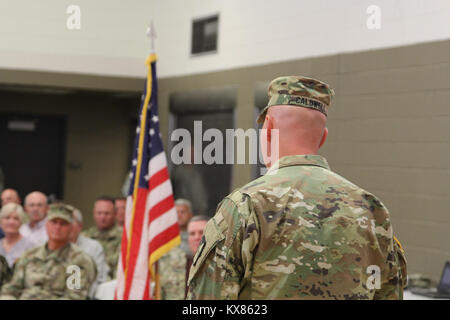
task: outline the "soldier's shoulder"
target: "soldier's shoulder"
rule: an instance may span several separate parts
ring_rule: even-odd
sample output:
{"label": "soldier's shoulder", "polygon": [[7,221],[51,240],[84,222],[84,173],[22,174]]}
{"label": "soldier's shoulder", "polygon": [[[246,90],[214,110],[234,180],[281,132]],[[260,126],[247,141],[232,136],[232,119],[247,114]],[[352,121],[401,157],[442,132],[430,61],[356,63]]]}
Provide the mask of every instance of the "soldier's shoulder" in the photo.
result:
{"label": "soldier's shoulder", "polygon": [[91,261],[91,259],[88,254],[81,249],[78,245],[71,243],[70,244],[69,255],[69,259],[74,260],[81,261],[86,260]]}
{"label": "soldier's shoulder", "polygon": [[103,247],[99,241],[85,236],[79,236],[82,237],[82,241],[78,246],[82,249],[85,247],[87,247],[91,249],[93,251],[103,251]]}
{"label": "soldier's shoulder", "polygon": [[1,270],[5,270],[6,269],[7,271],[8,267],[8,264],[6,258],[4,256],[0,255],[0,276],[1,274]]}
{"label": "soldier's shoulder", "polygon": [[111,234],[117,237],[120,237],[121,239],[123,232],[123,228],[117,225],[111,230]]}
{"label": "soldier's shoulder", "polygon": [[237,189],[232,193],[237,192],[238,192],[242,194],[251,196],[253,193],[257,192],[267,186],[272,184],[276,181],[280,180],[273,176],[264,175],[260,177],[255,179],[243,186]]}
{"label": "soldier's shoulder", "polygon": [[186,255],[184,251],[178,246],[179,247],[172,248],[171,250],[161,257],[161,260],[164,261],[176,261],[186,259]]}
{"label": "soldier's shoulder", "polygon": [[21,260],[23,258],[30,258],[35,256],[40,255],[45,248],[45,243],[44,245],[38,246],[25,251],[25,253],[21,256]]}
{"label": "soldier's shoulder", "polygon": [[327,187],[327,191],[331,194],[335,194],[337,198],[341,198],[338,196],[344,195],[342,196],[348,195],[357,202],[361,198],[361,207],[366,207],[372,211],[376,209],[380,209],[387,210],[387,209],[380,199],[375,195],[367,190],[361,187],[337,173],[330,171],[330,176],[333,177],[331,185]]}
{"label": "soldier's shoulder", "polygon": [[91,227],[83,231],[81,234],[87,237],[91,237],[99,234],[99,230],[94,226]]}

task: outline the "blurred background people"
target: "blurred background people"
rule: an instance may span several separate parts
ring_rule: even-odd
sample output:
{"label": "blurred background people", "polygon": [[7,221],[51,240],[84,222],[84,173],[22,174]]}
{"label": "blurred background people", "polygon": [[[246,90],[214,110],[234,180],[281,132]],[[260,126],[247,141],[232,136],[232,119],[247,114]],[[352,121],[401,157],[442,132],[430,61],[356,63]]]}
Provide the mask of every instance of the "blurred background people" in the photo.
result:
{"label": "blurred background people", "polygon": [[202,240],[203,235],[203,231],[206,225],[210,218],[205,215],[201,215],[195,216],[189,221],[187,228],[188,238],[188,242],[190,253],[187,257],[186,266],[186,274],[185,297],[187,296],[188,284],[187,282],[189,277],[190,268],[192,264],[195,254]]}
{"label": "blurred background people", "polygon": [[161,290],[161,300],[183,300],[185,297],[185,288],[186,278],[185,271],[187,259],[185,252],[179,247],[174,247],[159,260],[159,267]]}
{"label": "blurred background people", "polygon": [[77,245],[86,253],[92,258],[96,265],[97,271],[97,276],[95,281],[91,287],[89,292],[89,296],[92,300],[95,296],[95,293],[98,285],[108,280],[108,276],[109,268],[107,263],[102,245],[97,241],[93,239],[88,238],[80,234],[82,230],[83,224],[82,216],[81,212],[77,209],[73,207],[73,225],[72,232],[70,238],[71,242]]}
{"label": "blurred background people", "polygon": [[116,213],[113,198],[106,196],[101,196],[94,202],[93,214],[95,225],[87,230],[82,232],[84,236],[98,241],[102,244],[108,266],[110,267],[109,276],[111,279],[115,279],[122,238],[122,228],[118,226],[116,222]]}
{"label": "blurred background people", "polygon": [[[21,200],[19,195],[16,190],[12,189],[4,189],[1,193],[0,197],[1,199],[1,205],[2,207],[9,203],[14,203],[21,204]],[[2,229],[0,226],[0,238],[1,240],[4,236],[4,234]]]}
{"label": "blurred background people", "polygon": [[123,228],[125,220],[126,202],[126,198],[124,197],[119,197],[115,199],[114,203],[116,211],[116,219],[117,225]]}
{"label": "blurred background people", "polygon": [[8,189],[3,190],[1,194],[1,205],[2,207],[9,203],[12,203],[21,204],[21,200],[19,195],[17,191],[13,189],[8,188]]}
{"label": "blurred background people", "polygon": [[189,222],[193,215],[191,202],[186,199],[180,198],[175,201],[175,206],[178,217],[178,221],[180,230],[181,241],[180,248],[186,253],[184,254],[190,255],[190,251],[189,247],[188,240],[187,226]]}
{"label": "blurred background people", "polygon": [[203,215],[199,215],[201,216],[195,216],[189,221],[187,229],[188,237],[188,242],[190,250],[191,256],[194,256],[201,242],[203,235],[203,231],[206,225],[210,218],[210,217]]}
{"label": "blurred background people", "polygon": [[164,300],[182,300],[186,298],[188,289],[187,285],[190,269],[195,253],[201,242],[204,228],[210,218],[204,215],[191,217],[187,222],[188,244],[188,252],[186,252],[180,247],[173,248],[159,260],[160,262],[159,266],[161,283],[161,298]]}
{"label": "blurred background people", "polygon": [[45,243],[48,239],[46,228],[46,224],[47,220],[46,218],[48,209],[48,200],[46,195],[38,191],[34,191],[27,195],[24,202],[24,207],[29,219],[28,223],[22,225],[20,229],[20,233],[25,237],[26,237],[37,245],[41,245]]}
{"label": "blurred background people", "polygon": [[0,242],[0,255],[3,255],[6,259],[10,268],[12,268],[16,260],[27,250],[36,246],[35,244],[25,237],[20,234],[19,230],[25,219],[26,215],[23,209],[19,204],[13,203],[7,203],[0,211],[0,227],[4,230],[5,236]]}
{"label": "blurred background people", "polygon": [[12,275],[12,271],[9,267],[6,259],[1,254],[0,257],[0,290],[1,292],[2,285],[10,280],[10,279]]}
{"label": "blurred background people", "polygon": [[[73,208],[62,204],[56,204],[50,206],[48,219],[45,226],[48,234],[48,241],[44,244],[28,251],[18,260],[14,268],[13,276],[9,282],[3,285],[0,298],[5,299],[38,300],[59,299],[87,299],[89,290],[96,277],[96,268],[92,259],[77,246],[69,242],[73,226]],[[76,288],[74,282],[68,277],[73,277],[77,270],[79,275],[79,288]]]}

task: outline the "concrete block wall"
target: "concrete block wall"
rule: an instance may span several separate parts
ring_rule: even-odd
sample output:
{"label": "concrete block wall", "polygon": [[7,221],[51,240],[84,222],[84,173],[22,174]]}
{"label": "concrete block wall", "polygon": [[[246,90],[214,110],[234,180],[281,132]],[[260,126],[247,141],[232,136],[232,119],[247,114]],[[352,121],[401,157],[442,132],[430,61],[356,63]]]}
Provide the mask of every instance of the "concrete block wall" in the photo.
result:
{"label": "concrete block wall", "polygon": [[450,192],[448,187],[450,180],[450,68],[450,41],[444,41],[399,48],[342,55],[339,62],[338,102],[330,120],[337,122],[335,144],[329,149],[330,157],[335,158],[334,168],[381,198],[390,210],[395,232],[406,249],[410,272],[424,273],[438,281],[445,261],[450,260]]}

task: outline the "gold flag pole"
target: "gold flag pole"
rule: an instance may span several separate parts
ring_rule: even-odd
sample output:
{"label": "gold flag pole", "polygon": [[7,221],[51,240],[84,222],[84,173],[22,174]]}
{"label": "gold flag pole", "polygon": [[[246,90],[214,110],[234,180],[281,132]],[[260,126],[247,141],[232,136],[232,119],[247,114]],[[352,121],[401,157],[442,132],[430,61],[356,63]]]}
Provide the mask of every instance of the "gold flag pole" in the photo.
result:
{"label": "gold flag pole", "polygon": [[159,261],[156,261],[155,264],[155,300],[161,300],[161,287],[160,283],[159,266]]}

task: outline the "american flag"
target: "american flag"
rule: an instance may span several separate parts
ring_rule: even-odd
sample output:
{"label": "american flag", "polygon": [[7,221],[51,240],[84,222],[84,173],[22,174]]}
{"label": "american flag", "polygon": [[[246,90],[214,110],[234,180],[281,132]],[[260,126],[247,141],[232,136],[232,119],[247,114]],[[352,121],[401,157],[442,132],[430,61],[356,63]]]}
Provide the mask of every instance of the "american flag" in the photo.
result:
{"label": "american flag", "polygon": [[117,275],[117,284],[115,294],[115,299],[124,300],[146,300],[153,299],[150,292],[150,283],[156,279],[154,265],[157,260],[175,246],[181,243],[171,184],[168,172],[166,156],[164,152],[159,126],[157,98],[156,63],[156,55],[152,53],[146,61],[148,72],[145,89],[141,102],[140,119],[137,129],[130,181],[130,186],[127,199],[126,214]]}

